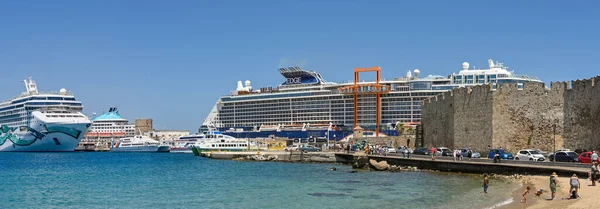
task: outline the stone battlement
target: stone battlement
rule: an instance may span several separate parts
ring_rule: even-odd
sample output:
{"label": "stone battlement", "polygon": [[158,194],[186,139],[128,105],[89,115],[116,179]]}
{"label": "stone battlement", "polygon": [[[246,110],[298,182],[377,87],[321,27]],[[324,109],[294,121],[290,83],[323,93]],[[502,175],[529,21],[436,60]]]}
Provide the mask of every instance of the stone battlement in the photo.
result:
{"label": "stone battlement", "polygon": [[600,89],[597,85],[600,81],[600,75],[592,78],[565,82],[552,82],[549,89],[544,83],[525,83],[521,86],[515,83],[498,84],[495,89],[492,84],[457,88],[427,99],[423,101],[423,120],[424,134],[426,145],[457,147],[471,146],[484,152],[488,146],[508,148],[513,151],[520,149],[533,147],[552,151],[554,147],[554,137],[558,148],[562,147],[574,149],[578,148],[595,149],[600,148],[600,131],[596,129],[600,126]]}

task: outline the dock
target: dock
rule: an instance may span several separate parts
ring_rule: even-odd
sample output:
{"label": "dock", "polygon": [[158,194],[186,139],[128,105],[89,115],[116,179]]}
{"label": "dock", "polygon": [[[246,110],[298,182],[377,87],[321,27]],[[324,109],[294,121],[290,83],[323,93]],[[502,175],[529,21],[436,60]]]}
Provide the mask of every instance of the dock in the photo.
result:
{"label": "dock", "polygon": [[336,154],[332,152],[311,152],[305,153],[297,151],[292,152],[280,151],[244,151],[242,152],[204,152],[199,154],[199,156],[214,159],[226,160],[245,159],[252,156],[262,156],[266,157],[271,156],[275,157],[277,159],[274,161],[287,162],[309,162],[332,163],[337,163]]}

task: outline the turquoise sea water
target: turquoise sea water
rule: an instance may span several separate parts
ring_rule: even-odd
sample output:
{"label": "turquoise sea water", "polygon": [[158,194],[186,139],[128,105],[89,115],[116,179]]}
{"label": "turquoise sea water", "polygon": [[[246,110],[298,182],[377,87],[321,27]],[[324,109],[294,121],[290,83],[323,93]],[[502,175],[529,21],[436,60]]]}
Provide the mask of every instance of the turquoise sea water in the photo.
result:
{"label": "turquoise sea water", "polygon": [[[328,164],[256,162],[242,162],[204,159],[187,154],[151,153],[93,153],[76,152],[72,153],[0,153],[0,204],[2,208],[255,208],[379,208],[445,208],[458,205],[462,208],[482,208],[508,199],[515,185],[492,180],[488,195],[483,195],[480,177],[474,176],[419,172],[367,172],[349,173],[352,169],[348,166]],[[337,167],[338,171],[328,171],[331,166]]]}

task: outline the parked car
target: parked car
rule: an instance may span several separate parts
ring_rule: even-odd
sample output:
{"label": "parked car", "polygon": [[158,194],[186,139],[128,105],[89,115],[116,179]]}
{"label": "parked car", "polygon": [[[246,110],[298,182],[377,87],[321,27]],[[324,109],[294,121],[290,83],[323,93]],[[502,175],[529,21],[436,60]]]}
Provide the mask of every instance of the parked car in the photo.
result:
{"label": "parked car", "polygon": [[298,150],[299,150],[303,152],[320,152],[321,150],[321,148],[315,147],[311,145],[305,145],[301,146]]}
{"label": "parked car", "polygon": [[300,147],[300,145],[296,144],[292,145],[289,146],[284,148],[284,151],[297,151]]}
{"label": "parked car", "polygon": [[493,159],[494,159],[494,154],[495,156],[496,152],[499,152],[500,158],[503,159],[512,159],[514,158],[512,154],[509,152],[505,150],[501,149],[490,149],[489,153],[488,154],[488,158]]}
{"label": "parked car", "polygon": [[474,158],[481,158],[480,153],[476,152],[474,152],[474,151],[468,148],[464,148],[460,149],[461,151],[461,155],[464,157],[468,157],[468,151],[471,150],[472,154],[471,157]]}
{"label": "parked car", "polygon": [[538,149],[533,149],[535,150],[539,153],[543,155],[545,157],[549,156],[548,155],[548,152]]}
{"label": "parked car", "polygon": [[[404,153],[405,150],[407,150],[411,153],[414,153],[414,151],[412,151],[412,150],[405,146],[401,146],[396,149],[396,153]],[[427,153],[429,153],[428,150]]]}
{"label": "parked car", "polygon": [[430,153],[428,148],[419,147],[421,148],[416,148],[413,152],[413,154],[422,155],[429,155]]}
{"label": "parked car", "polygon": [[575,149],[574,152],[578,154],[581,154],[585,152],[588,152],[588,150],[584,149]]}
{"label": "parked car", "polygon": [[523,149],[525,150],[521,150],[516,154],[515,159],[516,160],[536,161],[544,161],[545,159],[545,157],[534,149]]}
{"label": "parked car", "polygon": [[381,148],[383,149],[383,150],[388,153],[394,153],[398,151],[396,149],[392,147],[385,146]]}
{"label": "parked car", "polygon": [[569,151],[560,151],[549,155],[549,157],[550,161],[563,162],[579,162],[579,154],[578,156],[575,152]]}
{"label": "parked car", "polygon": [[[578,157],[579,162],[584,163],[588,163],[588,164],[592,162],[591,159],[592,152],[585,152],[581,153]],[[600,163],[600,158],[597,159],[598,163]]]}
{"label": "parked car", "polygon": [[445,147],[438,147],[440,148],[436,148],[437,152],[436,156],[437,155],[446,156],[453,156],[453,151]]}

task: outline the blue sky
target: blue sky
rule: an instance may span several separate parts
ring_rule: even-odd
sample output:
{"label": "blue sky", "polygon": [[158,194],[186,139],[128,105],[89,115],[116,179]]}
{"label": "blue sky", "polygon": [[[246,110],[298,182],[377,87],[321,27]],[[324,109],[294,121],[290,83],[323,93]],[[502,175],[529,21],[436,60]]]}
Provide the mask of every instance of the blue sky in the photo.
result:
{"label": "blue sky", "polygon": [[156,128],[196,130],[220,96],[235,90],[237,80],[251,80],[255,88],[277,85],[284,81],[276,68],[297,65],[320,72],[327,81],[351,81],[353,67],[381,66],[384,78],[401,77],[408,70],[418,68],[424,74],[448,75],[461,69],[461,62],[468,61],[473,66],[486,67],[488,57],[502,61],[517,73],[537,76],[546,82],[587,78],[597,75],[600,41],[598,1],[419,1],[165,1],[115,1],[31,1],[0,1],[0,98],[9,99],[24,90],[22,80],[32,75],[42,90],[70,89],[84,104],[84,113],[102,112],[113,106],[118,107],[124,117],[130,119],[152,117]]}

